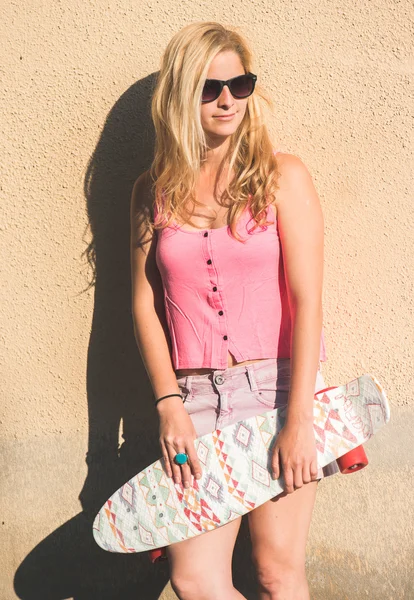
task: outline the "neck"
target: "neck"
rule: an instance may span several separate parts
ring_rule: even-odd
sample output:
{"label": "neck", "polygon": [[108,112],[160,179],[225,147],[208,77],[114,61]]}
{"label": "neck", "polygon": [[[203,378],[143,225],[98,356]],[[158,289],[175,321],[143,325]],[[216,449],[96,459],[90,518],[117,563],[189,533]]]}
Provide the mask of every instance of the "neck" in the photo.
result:
{"label": "neck", "polygon": [[221,136],[220,138],[208,138],[208,149],[202,162],[201,167],[201,172],[206,175],[211,174],[217,173],[219,166],[227,152],[229,145],[230,138],[227,136],[224,140]]}

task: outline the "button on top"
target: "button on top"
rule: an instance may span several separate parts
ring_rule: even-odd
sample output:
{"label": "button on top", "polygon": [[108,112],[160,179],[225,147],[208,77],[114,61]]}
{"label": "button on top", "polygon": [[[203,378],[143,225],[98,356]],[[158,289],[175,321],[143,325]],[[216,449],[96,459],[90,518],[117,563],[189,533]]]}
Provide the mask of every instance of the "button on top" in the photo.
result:
{"label": "button on top", "polygon": [[229,339],[228,338],[227,335],[224,335],[223,338],[225,340]]}
{"label": "button on top", "polygon": [[208,232],[205,232],[204,235],[204,237],[207,237],[208,236]]}
{"label": "button on top", "polygon": [[215,285],[213,288],[213,291],[217,291],[217,287]]}
{"label": "button on top", "polygon": [[207,259],[207,264],[211,264],[212,262],[212,261],[210,258],[208,261]]}
{"label": "button on top", "polygon": [[223,315],[224,314],[222,310],[220,310],[218,314],[221,315]]}
{"label": "button on top", "polygon": [[224,383],[224,377],[221,375],[216,375],[215,378],[215,383],[220,384]]}

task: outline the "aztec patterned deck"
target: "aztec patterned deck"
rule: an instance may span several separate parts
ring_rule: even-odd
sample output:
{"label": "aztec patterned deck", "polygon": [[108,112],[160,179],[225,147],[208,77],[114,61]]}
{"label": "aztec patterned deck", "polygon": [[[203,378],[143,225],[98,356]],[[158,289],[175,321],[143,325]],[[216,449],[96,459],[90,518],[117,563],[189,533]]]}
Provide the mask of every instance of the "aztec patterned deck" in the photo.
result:
{"label": "aztec patterned deck", "polygon": [[[140,552],[170,545],[214,529],[252,510],[283,491],[283,476],[272,481],[270,464],[271,448],[278,433],[285,421],[285,406],[233,424],[200,437],[194,442],[203,468],[201,480],[193,480],[192,486],[187,489],[167,477],[159,459],[129,480],[108,499],[95,518],[93,525],[93,533],[96,543],[107,551],[122,553]],[[323,393],[316,394],[314,404],[314,427],[317,451],[318,466],[323,467],[365,442],[389,420],[390,412],[386,395],[377,381],[372,375],[364,375],[347,384]]]}

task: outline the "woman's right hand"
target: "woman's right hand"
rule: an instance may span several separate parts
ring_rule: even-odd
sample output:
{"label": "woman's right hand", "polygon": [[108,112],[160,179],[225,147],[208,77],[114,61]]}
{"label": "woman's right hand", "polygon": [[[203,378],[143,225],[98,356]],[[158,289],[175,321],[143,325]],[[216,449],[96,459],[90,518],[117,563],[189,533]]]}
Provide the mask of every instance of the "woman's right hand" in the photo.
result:
{"label": "woman's right hand", "polygon": [[[157,407],[160,423],[160,435],[159,440],[161,448],[166,472],[168,477],[173,477],[176,484],[182,482],[185,488],[189,488],[191,483],[191,474],[197,479],[201,479],[202,471],[201,466],[195,449],[194,442],[197,436],[191,419],[184,407],[181,399],[177,395],[163,400],[158,403]],[[189,461],[182,465],[178,465],[173,461],[177,453],[186,453]]]}

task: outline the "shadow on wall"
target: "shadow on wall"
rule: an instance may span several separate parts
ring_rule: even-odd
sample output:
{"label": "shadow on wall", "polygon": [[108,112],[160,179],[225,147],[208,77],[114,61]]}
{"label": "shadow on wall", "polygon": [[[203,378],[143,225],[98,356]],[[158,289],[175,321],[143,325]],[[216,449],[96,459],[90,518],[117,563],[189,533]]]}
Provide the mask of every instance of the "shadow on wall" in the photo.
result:
{"label": "shadow on wall", "polygon": [[[88,351],[87,382],[89,433],[87,458],[88,474],[79,496],[83,511],[51,534],[32,550],[17,570],[14,581],[17,597],[24,599],[55,600],[72,597],[76,600],[100,600],[138,598],[157,599],[168,580],[168,568],[163,565],[154,567],[145,554],[122,555],[108,553],[98,548],[92,536],[92,522],[95,514],[112,492],[133,475],[158,457],[158,430],[156,413],[152,406],[152,391],[134,337],[131,313],[131,295],[129,249],[129,205],[134,180],[151,165],[154,143],[154,134],[150,113],[150,98],[157,74],[152,74],[138,82],[125,92],[110,111],[98,143],[90,161],[85,179],[86,206],[92,239],[86,253],[94,273],[92,284],[95,288],[93,321]],[[123,444],[118,448],[120,426],[123,430]]]}
{"label": "shadow on wall", "polygon": [[[99,141],[90,161],[85,179],[85,195],[92,240],[85,253],[92,270],[95,289],[93,322],[88,351],[87,382],[89,433],[87,458],[88,474],[79,496],[83,511],[51,534],[32,550],[17,570],[14,583],[17,596],[24,600],[103,600],[134,599],[157,600],[168,581],[168,563],[152,565],[146,553],[125,555],[106,552],[98,547],[92,536],[92,523],[95,515],[110,495],[127,480],[159,457],[158,420],[153,405],[153,393],[134,336],[131,309],[130,246],[130,201],[133,184],[138,176],[150,166],[153,156],[155,135],[150,114],[150,101],[157,74],[152,74],[133,85],[118,101],[109,114]],[[250,562],[246,557],[247,526],[243,524],[235,552],[235,570],[245,581]],[[123,443],[119,446],[119,429],[123,431]]]}

